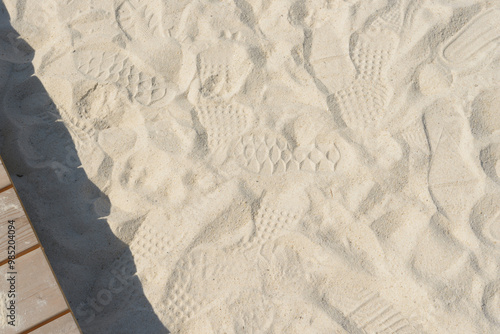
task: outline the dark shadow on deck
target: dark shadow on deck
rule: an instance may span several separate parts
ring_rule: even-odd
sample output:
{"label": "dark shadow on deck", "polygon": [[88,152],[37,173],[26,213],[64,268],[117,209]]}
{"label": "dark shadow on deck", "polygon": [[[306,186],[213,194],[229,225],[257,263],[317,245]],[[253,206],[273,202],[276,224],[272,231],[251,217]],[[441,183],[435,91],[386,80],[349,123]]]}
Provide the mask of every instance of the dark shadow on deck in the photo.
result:
{"label": "dark shadow on deck", "polygon": [[[3,2],[0,0],[0,100],[0,152],[6,165],[70,305],[84,333],[147,333],[168,333],[154,312],[143,291],[142,286],[137,277],[133,257],[128,246],[114,235],[105,218],[110,212],[109,199],[88,178],[79,160],[75,146],[69,131],[61,120],[61,115],[40,80],[35,76],[32,62],[35,52],[26,42],[22,41],[10,22],[10,17]],[[101,273],[97,277],[93,276],[95,272]]]}

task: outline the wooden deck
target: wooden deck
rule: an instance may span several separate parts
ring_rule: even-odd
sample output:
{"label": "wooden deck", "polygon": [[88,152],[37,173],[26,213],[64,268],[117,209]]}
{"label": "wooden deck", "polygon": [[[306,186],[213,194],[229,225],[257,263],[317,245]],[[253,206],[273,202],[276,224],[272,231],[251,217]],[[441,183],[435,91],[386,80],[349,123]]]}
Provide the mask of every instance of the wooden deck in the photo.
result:
{"label": "wooden deck", "polygon": [[0,158],[0,333],[8,334],[15,333],[52,334],[77,334],[81,332],[77,323],[50,265],[38,238],[6,171],[2,160]]}

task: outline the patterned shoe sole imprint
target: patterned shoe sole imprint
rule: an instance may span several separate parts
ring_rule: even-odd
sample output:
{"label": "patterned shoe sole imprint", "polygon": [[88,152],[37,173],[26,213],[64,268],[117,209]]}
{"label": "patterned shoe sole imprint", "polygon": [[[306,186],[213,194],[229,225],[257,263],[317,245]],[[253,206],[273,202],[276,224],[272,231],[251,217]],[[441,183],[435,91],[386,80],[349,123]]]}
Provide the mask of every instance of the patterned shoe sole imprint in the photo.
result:
{"label": "patterned shoe sole imprint", "polygon": [[344,304],[339,306],[344,316],[348,319],[360,330],[368,334],[414,334],[418,333],[414,326],[398,311],[389,303],[378,294],[365,290],[347,299]]}
{"label": "patterned shoe sole imprint", "polygon": [[[202,251],[193,251],[178,262],[174,271],[167,285],[168,290],[164,299],[164,303],[168,311],[168,325],[173,326],[170,328],[178,328],[197,315],[204,312],[204,309],[208,308],[211,301],[209,298],[201,298],[192,292],[192,288],[204,289],[200,285],[206,280],[216,280],[224,276],[224,264],[214,264],[209,261],[209,255]],[[203,280],[199,282],[195,281],[194,273],[198,273],[202,276],[197,278]],[[211,292],[216,294],[216,290]]]}
{"label": "patterned shoe sole imprint", "polygon": [[97,140],[97,133],[93,125],[87,120],[81,119],[72,115],[66,111],[60,108],[61,117],[63,121],[67,126],[69,131],[74,134],[77,139],[78,147],[89,147],[90,143]]}
{"label": "patterned shoe sole imprint", "polygon": [[[160,264],[165,258],[175,245],[183,236],[181,235],[174,238],[168,236],[162,230],[162,226],[155,225],[151,226],[145,222],[139,228],[130,246],[130,249],[133,255],[144,260],[148,263],[146,266],[140,267],[138,266],[137,270],[139,275],[143,274],[142,270],[147,270],[147,265],[154,267],[155,266]],[[141,263],[145,263],[143,260]]]}
{"label": "patterned shoe sole imprint", "polygon": [[199,301],[194,299],[187,293],[181,288],[178,285],[174,285],[167,298],[166,305],[168,312],[168,323],[172,328],[176,328],[184,324],[200,312],[200,311],[204,305],[203,301]]}
{"label": "patterned shoe sole imprint", "polygon": [[245,168],[251,172],[266,175],[286,172],[295,163],[298,171],[298,164],[292,160],[292,153],[286,140],[281,137],[269,132],[270,133],[249,134],[245,135],[239,139],[234,148],[233,153],[236,158]]}
{"label": "patterned shoe sole imprint", "polygon": [[377,127],[386,114],[386,108],[389,98],[389,94],[388,89],[385,83],[380,81],[378,83],[367,81],[355,80],[351,86],[347,88],[334,93],[334,97],[341,114],[342,118],[348,127],[352,129],[361,129],[369,127]]}
{"label": "patterned shoe sole imprint", "polygon": [[396,38],[396,34],[386,29],[385,31],[372,34],[371,32],[359,34],[350,52],[352,61],[358,73],[357,79],[377,82],[383,80],[386,76],[392,58],[395,52]]}
{"label": "patterned shoe sole imprint", "polygon": [[252,63],[245,49],[229,41],[223,41],[220,46],[211,48],[202,52],[198,56],[198,73],[201,84],[201,88],[202,96],[206,98],[220,98],[228,100],[241,89],[247,77],[250,73],[252,69]]}
{"label": "patterned shoe sole imprint", "polygon": [[337,147],[334,145],[330,147],[323,147],[315,145],[311,148],[296,148],[293,153],[293,160],[297,162],[299,166],[300,171],[315,173],[316,172],[322,172],[333,173],[340,158],[340,153]]}
{"label": "patterned shoe sole imprint", "polygon": [[138,285],[138,281],[135,276],[136,272],[134,260],[132,256],[127,252],[126,252],[114,261],[108,269],[108,270],[115,279],[118,278],[123,285],[121,287],[117,287],[119,296],[119,300],[124,301],[127,303],[136,303],[139,299],[141,297],[142,287]]}
{"label": "patterned shoe sole imprint", "polygon": [[479,15],[463,28],[444,48],[442,55],[446,61],[455,66],[460,66],[479,58],[483,58],[481,54],[486,55],[485,50],[493,48],[498,45],[500,36],[500,9],[492,9]]}
{"label": "patterned shoe sole imprint", "polygon": [[233,151],[234,156],[244,168],[251,172],[264,175],[270,175],[288,172],[300,171],[311,172],[321,171],[322,172],[334,172],[336,164],[340,157],[338,150],[335,146],[326,151],[316,146],[310,150],[296,149],[293,153],[288,143],[283,137],[270,132],[265,133],[253,133],[242,136],[235,145]]}
{"label": "patterned shoe sole imprint", "polygon": [[415,121],[409,126],[404,129],[401,134],[402,138],[408,143],[411,149],[416,149],[427,154],[430,153],[426,135],[421,118],[420,120]]}
{"label": "patterned shoe sole imprint", "polygon": [[254,118],[250,109],[240,104],[233,102],[217,102],[213,100],[209,100],[201,97],[197,108],[197,112],[200,122],[207,132],[209,149],[213,151],[220,147],[224,147],[243,133],[249,130]]}
{"label": "patterned shoe sole imprint", "polygon": [[76,66],[81,73],[90,78],[99,82],[112,83],[118,87],[127,90],[131,98],[142,104],[147,106],[152,105],[164,98],[168,94],[167,84],[163,78],[148,74],[147,71],[140,69],[145,67],[145,65],[134,64],[126,55],[119,51],[106,51],[95,49],[82,49],[77,51],[74,59]]}
{"label": "patterned shoe sole imprint", "polygon": [[390,91],[386,82],[386,79],[390,63],[395,52],[397,36],[392,30],[387,29],[383,29],[379,31],[368,30],[357,35],[350,52],[352,61],[357,71],[357,76],[353,83],[345,89],[340,90],[333,94],[341,113],[342,118],[348,127],[354,129],[361,129],[367,127],[377,127],[380,121],[385,117],[387,104],[390,96]]}
{"label": "patterned shoe sole imprint", "polygon": [[158,14],[161,13],[161,8],[150,8],[151,2],[142,0],[126,0],[116,9],[116,21],[121,29],[131,41],[133,39],[147,38],[148,36],[161,35],[161,19]]}
{"label": "patterned shoe sole imprint", "polygon": [[175,328],[182,325],[198,313],[204,305],[203,300],[196,300],[188,291],[188,286],[190,283],[190,270],[196,270],[196,266],[200,264],[189,256],[180,260],[170,279],[167,290],[169,289],[165,298],[165,304],[169,313],[168,314],[169,322],[168,324]]}
{"label": "patterned shoe sole imprint", "polygon": [[407,6],[407,0],[397,0],[384,11],[380,16],[380,23],[381,27],[393,30],[395,32],[400,32],[404,22],[405,16],[405,10]]}
{"label": "patterned shoe sole imprint", "polygon": [[274,240],[286,233],[286,232],[295,230],[303,215],[303,211],[293,211],[286,209],[277,208],[265,199],[263,199],[254,219],[255,229],[254,233],[247,238],[241,241],[235,245],[228,248],[229,253],[238,253],[245,252],[253,248],[257,248],[265,244],[266,242]]}
{"label": "patterned shoe sole imprint", "polygon": [[256,230],[255,235],[260,244],[261,243],[277,238],[283,231],[292,230],[299,222],[302,216],[300,212],[289,212],[285,210],[274,209],[263,203],[257,213],[255,220]]}

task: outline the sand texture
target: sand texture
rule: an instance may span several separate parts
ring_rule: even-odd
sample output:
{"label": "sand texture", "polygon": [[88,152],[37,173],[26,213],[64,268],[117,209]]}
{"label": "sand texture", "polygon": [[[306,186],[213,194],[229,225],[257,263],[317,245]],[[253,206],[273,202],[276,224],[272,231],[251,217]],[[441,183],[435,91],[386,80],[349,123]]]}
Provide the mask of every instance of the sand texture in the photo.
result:
{"label": "sand texture", "polygon": [[84,333],[211,333],[464,334],[500,333],[500,2],[493,0],[4,0],[0,12],[0,151]]}

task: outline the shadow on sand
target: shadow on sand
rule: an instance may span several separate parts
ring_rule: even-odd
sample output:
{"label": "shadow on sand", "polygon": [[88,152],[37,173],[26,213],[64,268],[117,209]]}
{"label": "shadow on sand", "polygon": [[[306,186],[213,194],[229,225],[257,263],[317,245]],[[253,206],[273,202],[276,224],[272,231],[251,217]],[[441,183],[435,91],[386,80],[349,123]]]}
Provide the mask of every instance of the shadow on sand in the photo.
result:
{"label": "shadow on sand", "polygon": [[63,290],[84,333],[168,333],[154,312],[144,293],[135,271],[134,259],[128,246],[113,234],[106,219],[110,212],[109,199],[88,178],[78,157],[75,145],[68,130],[60,120],[61,116],[42,83],[34,74],[33,60],[35,52],[19,35],[12,26],[10,17],[4,4],[0,0],[0,98],[2,102],[0,109],[0,152],[12,177]]}

